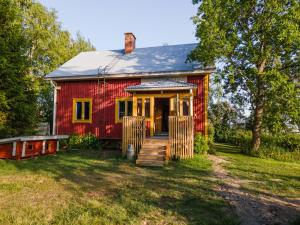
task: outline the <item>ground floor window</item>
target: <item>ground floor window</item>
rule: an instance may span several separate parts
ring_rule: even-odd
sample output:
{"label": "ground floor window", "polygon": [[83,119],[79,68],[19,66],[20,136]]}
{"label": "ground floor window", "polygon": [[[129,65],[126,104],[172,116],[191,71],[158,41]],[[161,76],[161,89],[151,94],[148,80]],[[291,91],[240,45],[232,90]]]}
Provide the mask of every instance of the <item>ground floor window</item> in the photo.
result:
{"label": "ground floor window", "polygon": [[178,102],[177,103],[177,98],[173,97],[175,98],[171,98],[170,103],[170,116],[174,116],[178,115],[183,116],[189,116],[190,114],[190,99],[188,98],[180,98]]}
{"label": "ground floor window", "polygon": [[92,121],[92,99],[90,98],[76,98],[74,99],[73,100],[73,123],[91,123]]}
{"label": "ground floor window", "polygon": [[150,98],[137,98],[137,116],[144,116],[146,118],[150,118]]}
{"label": "ground floor window", "polygon": [[133,112],[133,103],[131,98],[118,98],[120,99],[116,99],[115,109],[116,115],[115,113],[115,118],[116,122],[122,122],[122,118],[125,116],[132,116]]}
{"label": "ground floor window", "polygon": [[189,116],[189,108],[190,100],[186,98],[181,100],[182,102],[182,104],[180,108],[182,109],[180,109],[181,113],[179,113],[183,116]]}

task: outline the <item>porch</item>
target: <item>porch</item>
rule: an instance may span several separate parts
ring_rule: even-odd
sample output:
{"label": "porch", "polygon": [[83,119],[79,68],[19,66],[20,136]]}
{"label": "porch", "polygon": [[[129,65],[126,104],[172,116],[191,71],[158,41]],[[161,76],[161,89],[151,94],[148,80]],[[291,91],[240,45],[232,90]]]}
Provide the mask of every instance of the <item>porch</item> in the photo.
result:
{"label": "porch", "polygon": [[169,129],[169,124],[168,120],[169,116],[193,116],[193,98],[197,91],[197,86],[193,84],[180,80],[161,79],[157,80],[152,80],[142,81],[142,84],[128,87],[127,86],[126,91],[132,94],[132,115],[126,115],[129,116],[134,116],[145,117],[146,121],[146,134],[149,136],[155,136],[168,135]]}
{"label": "porch", "polygon": [[146,121],[145,117],[124,116],[123,119],[122,146],[122,155],[127,155],[128,145],[133,145],[135,150],[136,163],[140,165],[155,166],[162,166],[171,159],[176,158],[176,159],[183,158],[193,158],[194,129],[193,116],[168,116],[168,126],[169,130],[168,133],[152,136],[146,134]]}
{"label": "porch", "polygon": [[[194,97],[197,93],[197,85],[189,83],[184,80],[155,79],[144,81],[139,85],[127,87],[126,91],[132,94],[132,104],[128,100],[124,105],[122,120],[123,127],[122,134],[122,145],[123,155],[125,155],[129,144],[132,144],[135,148],[137,159],[137,164],[148,165],[162,165],[172,158],[189,158],[193,157],[194,125],[193,113],[194,109],[193,103]],[[132,113],[130,110],[130,103],[132,108]]]}

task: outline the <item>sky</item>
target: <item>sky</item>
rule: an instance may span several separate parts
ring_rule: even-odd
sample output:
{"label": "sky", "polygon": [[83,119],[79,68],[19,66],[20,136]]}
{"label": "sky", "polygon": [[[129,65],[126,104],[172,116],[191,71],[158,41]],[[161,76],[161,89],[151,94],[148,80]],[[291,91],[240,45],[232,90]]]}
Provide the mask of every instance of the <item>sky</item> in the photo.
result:
{"label": "sky", "polygon": [[195,32],[195,27],[191,19],[197,12],[197,6],[192,4],[192,0],[99,0],[38,0],[49,9],[54,9],[57,11],[58,21],[61,22],[63,29],[70,31],[74,38],[79,31],[85,38],[89,39],[94,46],[99,50],[124,49],[124,32],[133,32],[137,38],[136,47],[143,47],[160,46],[166,44],[172,45],[175,44],[196,43]]}

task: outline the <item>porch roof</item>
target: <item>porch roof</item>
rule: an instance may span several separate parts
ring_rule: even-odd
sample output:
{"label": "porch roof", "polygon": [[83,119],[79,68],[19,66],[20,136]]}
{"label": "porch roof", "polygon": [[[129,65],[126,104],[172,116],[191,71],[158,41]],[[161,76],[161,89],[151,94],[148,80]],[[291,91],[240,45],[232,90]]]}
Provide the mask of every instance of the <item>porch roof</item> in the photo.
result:
{"label": "porch roof", "polygon": [[132,86],[128,86],[125,90],[130,92],[131,91],[150,91],[171,90],[183,90],[196,89],[197,87],[197,85],[189,83],[183,81],[167,80],[157,80],[159,81],[146,82],[138,85]]}

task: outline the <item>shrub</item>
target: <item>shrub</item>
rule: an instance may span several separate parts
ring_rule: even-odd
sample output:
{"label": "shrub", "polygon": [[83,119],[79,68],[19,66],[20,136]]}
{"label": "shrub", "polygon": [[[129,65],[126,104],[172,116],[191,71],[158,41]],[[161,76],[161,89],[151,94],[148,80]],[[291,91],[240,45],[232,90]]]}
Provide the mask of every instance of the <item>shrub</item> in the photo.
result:
{"label": "shrub", "polygon": [[276,146],[272,146],[268,147],[263,146],[261,147],[260,147],[259,151],[251,153],[251,155],[262,158],[270,158],[283,161],[300,161],[300,151],[296,151],[290,152],[285,149],[281,147]]}
{"label": "shrub", "polygon": [[208,128],[208,143],[209,145],[214,143],[214,140],[215,130],[212,124],[213,123],[209,123]]}
{"label": "shrub", "polygon": [[198,154],[203,154],[207,153],[207,152],[209,148],[206,139],[205,141],[205,137],[200,133],[196,133],[194,141],[194,152]]}
{"label": "shrub", "polygon": [[242,153],[248,154],[259,157],[264,158],[270,158],[287,161],[294,161],[300,159],[300,134],[288,133],[275,134],[263,133],[261,137],[261,146],[259,151],[255,152],[251,152],[252,131],[247,130],[235,130],[229,130],[217,133],[218,137],[216,137],[217,140],[221,140],[221,142],[230,144],[241,147]]}
{"label": "shrub", "polygon": [[88,133],[90,134],[84,135],[75,135],[77,134],[72,135],[67,139],[66,144],[68,149],[80,149],[84,150],[89,149],[99,149],[100,147],[100,143],[98,139],[95,135]]}

